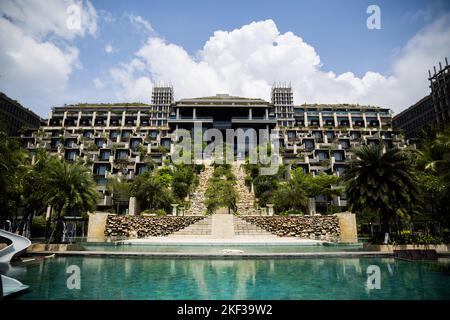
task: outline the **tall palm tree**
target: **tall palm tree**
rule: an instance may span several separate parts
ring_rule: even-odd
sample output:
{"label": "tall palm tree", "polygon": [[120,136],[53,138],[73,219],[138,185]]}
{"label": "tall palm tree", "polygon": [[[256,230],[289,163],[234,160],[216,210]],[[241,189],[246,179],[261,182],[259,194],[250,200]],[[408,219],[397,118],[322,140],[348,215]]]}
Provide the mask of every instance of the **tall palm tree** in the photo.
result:
{"label": "tall palm tree", "polygon": [[[73,209],[77,210],[82,213],[94,210],[98,201],[99,196],[96,190],[96,186],[90,171],[80,163],[70,164],[60,160],[55,159],[48,169],[45,180],[46,189],[42,190],[45,194],[48,205],[52,206],[57,215],[57,219],[60,220],[68,210]],[[54,242],[61,242],[62,235],[61,223],[55,231]]]}
{"label": "tall palm tree", "polygon": [[365,210],[369,210],[378,214],[381,220],[381,229],[382,235],[389,231],[389,221],[396,215],[396,211],[400,209],[408,211],[410,207],[410,203],[416,200],[417,188],[416,178],[413,172],[413,167],[412,162],[407,153],[397,148],[393,148],[384,150],[383,144],[370,146],[363,146],[353,151],[357,158],[351,162],[343,177],[345,183],[347,199],[350,210],[358,212]]}
{"label": "tall palm tree", "polygon": [[418,168],[426,172],[447,177],[450,177],[450,127],[447,127],[446,129],[440,132],[437,132],[435,138],[424,142],[422,148],[418,152],[417,162]]}
{"label": "tall palm tree", "polygon": [[110,179],[107,185],[107,188],[111,195],[112,193],[112,199],[116,208],[115,211],[116,214],[120,214],[120,206],[125,204],[127,205],[129,201],[131,189],[131,183],[122,181],[120,180],[116,177]]}
{"label": "tall palm tree", "polygon": [[137,198],[142,206],[146,209],[153,210],[164,209],[167,213],[171,207],[171,203],[174,203],[175,200],[173,194],[152,172],[146,172],[136,177],[131,186],[131,195]]}

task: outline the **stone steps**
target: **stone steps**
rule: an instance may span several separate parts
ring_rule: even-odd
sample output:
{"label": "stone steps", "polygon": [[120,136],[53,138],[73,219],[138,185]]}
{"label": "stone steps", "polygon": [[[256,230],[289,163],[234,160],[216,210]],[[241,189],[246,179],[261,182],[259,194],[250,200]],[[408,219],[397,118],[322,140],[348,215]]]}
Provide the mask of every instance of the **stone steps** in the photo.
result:
{"label": "stone steps", "polygon": [[244,235],[265,236],[274,236],[273,234],[253,224],[247,222],[240,218],[236,216],[234,216],[234,229],[235,235]]}
{"label": "stone steps", "polygon": [[201,215],[206,214],[207,207],[204,203],[205,199],[205,193],[207,189],[208,180],[210,179],[213,173],[214,169],[210,166],[205,166],[205,170],[199,174],[199,184],[196,190],[191,195],[191,204],[190,209],[186,210],[185,215]]}
{"label": "stone steps", "polygon": [[202,235],[211,235],[211,227],[212,221],[211,216],[207,216],[202,220],[176,232],[171,235],[176,236],[184,236],[191,235],[189,236]]}
{"label": "stone steps", "polygon": [[232,166],[232,171],[236,178],[236,183],[235,187],[238,194],[238,200],[236,204],[237,208],[237,212],[241,215],[258,215],[261,213],[255,207],[254,209],[255,199],[254,194],[249,190],[245,184],[245,179],[246,175],[244,171],[237,163]]}

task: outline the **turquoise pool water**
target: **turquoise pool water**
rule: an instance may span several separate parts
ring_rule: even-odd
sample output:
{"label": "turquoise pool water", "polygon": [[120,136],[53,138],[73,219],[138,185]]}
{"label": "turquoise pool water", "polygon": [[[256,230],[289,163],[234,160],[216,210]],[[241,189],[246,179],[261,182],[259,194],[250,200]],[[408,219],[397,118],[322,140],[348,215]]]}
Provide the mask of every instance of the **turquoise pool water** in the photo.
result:
{"label": "turquoise pool water", "polygon": [[[16,299],[422,299],[450,299],[450,259],[442,259],[437,262],[408,262],[385,258],[370,258],[276,259],[230,259],[163,259],[110,257],[106,258],[94,257],[77,257],[73,256],[38,260],[18,266],[10,274],[31,287],[31,291],[20,296]],[[66,272],[67,267],[74,265],[80,268],[81,289],[68,289],[66,283],[69,276]],[[379,266],[381,280],[380,289],[370,289],[367,285],[367,268],[372,265]]]}
{"label": "turquoise pool water", "polygon": [[219,254],[226,249],[235,249],[244,251],[244,253],[289,253],[312,252],[325,252],[348,251],[362,251],[362,244],[350,245],[274,245],[243,245],[239,244],[219,245],[215,244],[201,245],[152,245],[148,244],[144,245],[138,245],[120,244],[116,245],[113,243],[107,244],[103,243],[93,244],[85,243],[81,245],[87,250],[90,251],[139,252],[158,252],[181,253],[215,253]]}

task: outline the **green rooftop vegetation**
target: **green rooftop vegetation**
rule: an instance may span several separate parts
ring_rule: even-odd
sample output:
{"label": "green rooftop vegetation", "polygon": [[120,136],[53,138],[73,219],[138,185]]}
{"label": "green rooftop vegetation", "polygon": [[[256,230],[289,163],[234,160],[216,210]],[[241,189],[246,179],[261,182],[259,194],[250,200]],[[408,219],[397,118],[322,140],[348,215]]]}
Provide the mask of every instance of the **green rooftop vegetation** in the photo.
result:
{"label": "green rooftop vegetation", "polygon": [[70,104],[66,104],[63,106],[76,107],[95,107],[99,106],[103,107],[116,106],[149,106],[151,105],[139,102],[125,102],[121,103],[84,103]]}

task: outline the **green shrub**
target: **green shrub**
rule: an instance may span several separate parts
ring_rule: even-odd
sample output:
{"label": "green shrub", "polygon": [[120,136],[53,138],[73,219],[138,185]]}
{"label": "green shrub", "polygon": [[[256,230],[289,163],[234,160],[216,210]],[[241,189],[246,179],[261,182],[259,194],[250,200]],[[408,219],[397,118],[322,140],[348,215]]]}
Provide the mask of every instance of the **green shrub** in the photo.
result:
{"label": "green shrub", "polygon": [[143,211],[139,214],[142,216],[144,214],[154,214],[158,216],[166,216],[167,214],[167,212],[165,210],[161,209],[157,209],[151,210],[152,209],[147,209]]}
{"label": "green shrub", "polygon": [[[44,237],[45,235],[46,222],[46,218],[45,215],[40,215],[42,216],[37,216],[33,217],[31,227],[31,236],[34,237]],[[51,226],[52,229],[54,224],[54,223],[52,221]]]}
{"label": "green shrub", "polygon": [[281,216],[296,215],[304,216],[303,215],[305,214],[301,211],[293,209],[289,209],[289,210],[284,211],[278,214]]}
{"label": "green shrub", "polygon": [[201,172],[205,170],[205,165],[203,164],[195,164],[194,171],[195,169],[196,174],[200,174]]}

